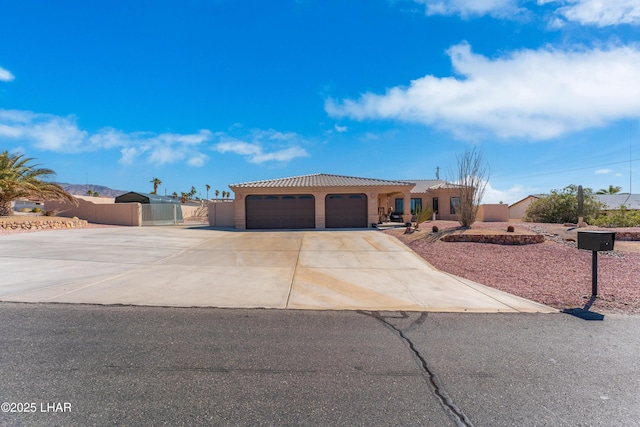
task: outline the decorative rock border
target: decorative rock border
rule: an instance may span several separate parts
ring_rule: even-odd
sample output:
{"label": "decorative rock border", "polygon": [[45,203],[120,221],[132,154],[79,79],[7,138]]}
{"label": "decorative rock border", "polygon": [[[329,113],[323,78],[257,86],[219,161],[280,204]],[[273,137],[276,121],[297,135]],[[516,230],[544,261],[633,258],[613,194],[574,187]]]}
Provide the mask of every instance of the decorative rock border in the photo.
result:
{"label": "decorative rock border", "polygon": [[465,242],[484,243],[506,245],[525,245],[530,244],[543,243],[545,239],[545,236],[541,234],[530,235],[524,234],[495,235],[475,234],[450,234],[442,237],[440,240],[447,242]]}
{"label": "decorative rock border", "polygon": [[615,238],[616,240],[625,241],[640,241],[640,231],[615,231]]}
{"label": "decorative rock border", "polygon": [[84,227],[88,225],[88,221],[75,218],[67,220],[55,219],[20,220],[22,221],[8,220],[4,220],[0,219],[0,229],[23,229],[27,230],[36,229],[56,229],[79,228]]}

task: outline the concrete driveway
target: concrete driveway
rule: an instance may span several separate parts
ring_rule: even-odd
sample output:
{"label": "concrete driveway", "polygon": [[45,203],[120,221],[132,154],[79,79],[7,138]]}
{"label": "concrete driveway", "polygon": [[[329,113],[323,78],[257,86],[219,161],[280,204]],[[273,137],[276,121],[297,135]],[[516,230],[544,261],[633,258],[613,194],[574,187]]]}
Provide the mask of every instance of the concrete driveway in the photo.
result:
{"label": "concrete driveway", "polygon": [[204,228],[162,227],[123,228],[118,227],[54,231],[0,236],[0,301],[118,304],[164,306],[352,310],[387,310],[463,312],[555,312],[548,307],[436,270],[395,238],[375,230],[305,231],[270,231],[248,232],[216,230]]}

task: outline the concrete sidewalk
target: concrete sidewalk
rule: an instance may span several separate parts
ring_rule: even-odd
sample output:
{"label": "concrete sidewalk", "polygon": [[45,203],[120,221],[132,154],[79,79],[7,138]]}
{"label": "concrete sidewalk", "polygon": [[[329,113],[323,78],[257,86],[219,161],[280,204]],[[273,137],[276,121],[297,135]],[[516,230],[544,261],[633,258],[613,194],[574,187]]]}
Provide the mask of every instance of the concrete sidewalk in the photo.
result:
{"label": "concrete sidewalk", "polygon": [[351,310],[393,310],[447,312],[553,312],[557,310],[436,270],[395,238],[375,230],[303,231],[272,231],[246,232],[176,227],[143,227],[139,228],[101,228],[17,234],[0,237],[0,301],[124,304],[162,306]]}

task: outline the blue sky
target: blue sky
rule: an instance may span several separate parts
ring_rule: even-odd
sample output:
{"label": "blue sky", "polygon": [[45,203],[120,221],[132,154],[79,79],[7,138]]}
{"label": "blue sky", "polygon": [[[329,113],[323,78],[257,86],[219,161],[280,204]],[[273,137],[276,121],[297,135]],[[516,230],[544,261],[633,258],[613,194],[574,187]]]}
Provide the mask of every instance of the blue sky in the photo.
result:
{"label": "blue sky", "polygon": [[492,170],[485,201],[512,203],[530,194],[576,184],[599,189],[612,184],[639,193],[640,185],[640,0],[473,0],[300,0],[68,1],[24,0],[1,3],[0,25],[0,149],[20,152],[57,172],[56,181],[100,185],[123,190],[152,191],[151,178],[162,179],[158,194],[189,191],[193,185],[204,198],[206,184],[221,191],[233,183],[314,173],[328,173],[387,179],[434,179],[437,166],[443,179],[456,167],[456,156],[472,145],[481,148]]}

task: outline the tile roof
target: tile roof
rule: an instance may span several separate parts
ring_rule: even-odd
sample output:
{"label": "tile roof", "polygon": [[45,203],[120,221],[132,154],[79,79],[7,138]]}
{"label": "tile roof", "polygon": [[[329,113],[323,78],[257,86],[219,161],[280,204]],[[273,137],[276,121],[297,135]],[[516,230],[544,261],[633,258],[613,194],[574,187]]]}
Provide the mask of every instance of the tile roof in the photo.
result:
{"label": "tile roof", "polygon": [[440,179],[434,180],[407,180],[408,182],[415,183],[415,187],[411,191],[411,193],[425,193],[432,190],[443,188],[458,188],[456,185]]}
{"label": "tile roof", "polygon": [[640,209],[640,194],[594,194],[594,197],[599,201],[605,205],[605,210],[614,210],[619,209],[621,205],[625,206],[629,209],[636,210]]}
{"label": "tile roof", "polygon": [[276,179],[241,183],[229,185],[233,188],[281,188],[285,187],[289,188],[302,187],[332,187],[355,186],[413,186],[414,182],[400,181],[395,181],[367,178],[354,177],[328,174],[313,174]]}

